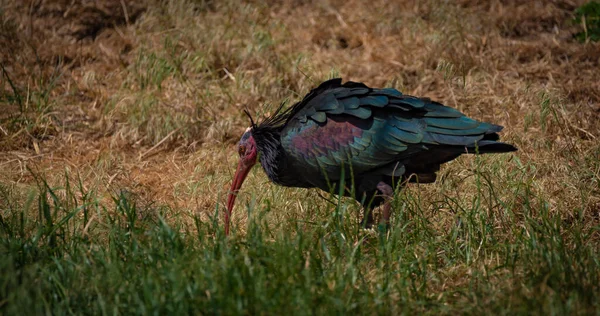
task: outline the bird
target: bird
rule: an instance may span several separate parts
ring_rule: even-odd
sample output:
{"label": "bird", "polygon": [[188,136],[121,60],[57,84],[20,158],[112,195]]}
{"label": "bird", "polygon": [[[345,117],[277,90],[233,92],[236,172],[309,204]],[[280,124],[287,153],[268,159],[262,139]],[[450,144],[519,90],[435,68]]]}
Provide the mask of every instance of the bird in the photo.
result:
{"label": "bird", "polygon": [[[229,234],[230,219],[234,208],[236,197],[252,167],[259,161],[270,181],[281,186],[303,188],[317,188],[329,192],[342,192],[346,196],[354,197],[365,209],[365,215],[362,221],[365,228],[373,225],[372,209],[383,205],[380,224],[389,224],[391,213],[391,202],[395,188],[411,182],[426,183],[434,182],[441,165],[465,154],[480,154],[514,152],[518,149],[512,145],[498,141],[501,126],[472,119],[457,110],[430,99],[403,94],[394,88],[371,88],[362,83],[349,81],[342,83],[341,77],[325,81],[310,91],[302,100],[284,110],[284,102],[272,114],[259,123],[255,122],[249,112],[245,110],[251,125],[246,129],[237,145],[237,150],[240,158],[229,192],[224,216],[225,234]],[[347,189],[339,190],[340,185],[353,183],[353,190]]]}

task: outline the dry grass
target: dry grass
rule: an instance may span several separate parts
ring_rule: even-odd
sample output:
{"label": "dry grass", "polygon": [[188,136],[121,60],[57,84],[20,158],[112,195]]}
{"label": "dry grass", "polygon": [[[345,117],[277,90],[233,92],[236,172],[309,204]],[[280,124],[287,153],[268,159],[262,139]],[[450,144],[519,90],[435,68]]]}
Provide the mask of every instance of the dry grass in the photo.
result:
{"label": "dry grass", "polygon": [[[576,28],[569,20],[575,5],[568,2],[533,2],[534,10],[526,3],[462,1],[458,6],[431,1],[388,4],[380,1],[364,7],[358,2],[303,3],[294,1],[269,5],[250,3],[167,4],[109,1],[86,5],[68,1],[31,2],[26,6],[5,0],[2,27],[2,62],[6,74],[2,79],[4,111],[2,122],[2,180],[21,187],[30,184],[25,166],[61,178],[66,166],[74,173],[88,174],[84,182],[104,183],[108,192],[126,187],[141,193],[148,192],[162,202],[190,209],[197,208],[180,200],[194,200],[204,207],[217,203],[217,192],[222,191],[235,158],[230,149],[247,124],[241,110],[245,107],[261,115],[284,99],[295,100],[320,81],[333,74],[375,86],[394,86],[409,94],[427,96],[453,106],[473,116],[506,126],[504,138],[520,147],[519,159],[538,168],[536,178],[540,191],[554,197],[558,204],[573,202],[577,195],[571,191],[587,184],[577,174],[597,175],[597,171],[572,159],[575,154],[592,157],[598,151],[600,83],[595,77],[600,57],[597,43],[580,44],[570,37]],[[177,186],[191,186],[205,175],[219,174],[215,188],[198,188],[192,196],[176,196]],[[589,198],[590,212],[599,204],[597,195]],[[555,207],[570,210],[569,204]],[[8,77],[19,92],[12,90]],[[466,161],[452,169],[464,168]]]}
{"label": "dry grass", "polygon": [[[334,75],[375,86],[392,86],[408,94],[431,97],[476,118],[506,126],[502,138],[520,148],[516,154],[476,159],[468,157],[446,165],[437,184],[410,187],[403,197],[418,197],[418,203],[435,231],[442,232],[456,224],[457,205],[438,204],[447,196],[463,202],[475,199],[480,183],[474,180],[478,172],[490,176],[494,194],[511,205],[531,204],[541,212],[544,208],[567,229],[576,220],[588,228],[600,226],[600,79],[600,44],[575,42],[572,35],[581,28],[571,22],[573,10],[583,1],[457,1],[358,1],[147,1],[112,0],[88,2],[59,0],[37,1],[0,0],[0,61],[3,71],[0,81],[0,182],[12,200],[0,202],[0,209],[23,202],[37,187],[36,176],[43,176],[51,186],[61,186],[66,176],[99,194],[102,203],[110,205],[116,192],[130,192],[140,204],[167,206],[166,220],[189,219],[195,214],[207,220],[222,203],[237,158],[233,146],[249,123],[241,110],[246,109],[263,116],[283,100],[295,101],[320,82]],[[301,202],[310,198],[325,206],[314,191],[284,189],[268,184],[263,173],[255,169],[244,189],[239,205],[285,194],[286,200],[274,200],[274,211],[266,215],[274,230],[306,211]],[[471,267],[461,266],[448,270],[437,291],[467,283]],[[497,234],[510,239],[511,231],[501,205],[488,205],[488,216],[496,217]],[[600,231],[592,229],[588,242],[600,245]],[[520,190],[524,182],[534,190],[529,201]],[[247,216],[241,209],[235,219],[242,228]],[[525,215],[516,212],[511,220],[519,227]],[[478,265],[492,264],[495,258],[484,258]]]}

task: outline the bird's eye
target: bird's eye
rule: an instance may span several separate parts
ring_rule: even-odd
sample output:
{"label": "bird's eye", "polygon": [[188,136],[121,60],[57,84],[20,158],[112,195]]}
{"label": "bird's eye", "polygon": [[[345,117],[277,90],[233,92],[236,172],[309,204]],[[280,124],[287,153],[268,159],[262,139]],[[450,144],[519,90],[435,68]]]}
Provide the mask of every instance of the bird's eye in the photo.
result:
{"label": "bird's eye", "polygon": [[242,145],[240,145],[238,151],[239,151],[239,155],[242,156],[244,155],[246,151],[246,147]]}

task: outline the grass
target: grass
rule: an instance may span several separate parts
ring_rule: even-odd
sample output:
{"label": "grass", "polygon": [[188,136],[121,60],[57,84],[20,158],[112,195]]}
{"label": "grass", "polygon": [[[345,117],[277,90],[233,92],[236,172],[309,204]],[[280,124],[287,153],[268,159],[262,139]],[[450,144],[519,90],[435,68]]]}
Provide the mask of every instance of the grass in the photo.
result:
{"label": "grass", "polygon": [[[596,245],[590,238],[596,228],[589,229],[583,220],[577,218],[567,226],[548,209],[548,203],[534,194],[534,188],[521,180],[527,175],[521,171],[513,175],[517,184],[507,188],[513,195],[512,201],[499,200],[490,179],[506,161],[498,160],[487,170],[476,169],[472,175],[478,187],[476,196],[445,196],[431,207],[423,207],[423,197],[418,190],[406,190],[397,201],[396,225],[387,233],[368,233],[359,229],[355,216],[356,204],[341,199],[336,205],[320,205],[309,199],[301,203],[306,212],[272,226],[267,215],[288,200],[284,196],[259,203],[255,199],[247,209],[248,223],[235,226],[232,238],[224,237],[217,207],[208,221],[194,215],[179,214],[167,206],[140,206],[126,191],[114,196],[112,210],[102,205],[95,194],[66,180],[60,187],[51,188],[40,178],[40,193],[28,195],[27,204],[9,209],[2,217],[2,283],[3,311],[8,314],[29,313],[226,313],[279,313],[290,311],[299,314],[345,313],[488,312],[503,314],[510,311],[566,314],[593,310],[597,302],[599,259]],[[439,229],[432,219],[446,219],[447,229]],[[14,200],[9,191],[3,188],[4,198]],[[516,208],[519,199],[525,199],[530,202]],[[25,215],[33,208],[35,216]]]}
{"label": "grass", "polygon": [[591,1],[578,8],[575,12],[575,16],[574,22],[582,25],[584,29],[583,32],[581,32],[574,35],[578,40],[582,42],[588,41],[596,41],[600,40],[600,3],[595,1]]}
{"label": "grass", "polygon": [[[417,314],[598,314],[600,288],[600,129],[599,125],[598,43],[574,39],[585,27],[572,21],[583,3],[532,1],[535,11],[516,3],[447,2],[433,1],[372,2],[368,7],[357,1],[329,2],[148,1],[46,2],[23,7],[19,1],[0,1],[0,66],[0,314],[12,315],[31,314],[283,314]],[[259,167],[252,171],[239,196],[231,236],[223,236],[221,211],[237,158],[233,147],[248,124],[244,108],[257,116],[267,115],[282,101],[294,102],[322,80],[336,76],[377,86],[391,86],[409,94],[427,96],[457,108],[471,116],[505,126],[502,138],[520,149],[514,154],[463,157],[442,167],[435,185],[411,185],[396,194],[391,230],[384,232],[359,229],[361,208],[352,200],[312,190],[283,188],[270,184]]]}

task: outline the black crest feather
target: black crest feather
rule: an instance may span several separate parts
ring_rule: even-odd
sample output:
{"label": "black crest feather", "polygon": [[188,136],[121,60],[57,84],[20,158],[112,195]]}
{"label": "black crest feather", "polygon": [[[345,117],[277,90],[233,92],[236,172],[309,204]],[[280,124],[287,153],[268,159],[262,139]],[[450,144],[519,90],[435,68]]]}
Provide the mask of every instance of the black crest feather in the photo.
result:
{"label": "black crest feather", "polygon": [[254,121],[249,111],[247,110],[249,109],[244,109],[244,113],[247,115],[250,120],[251,124],[251,128],[253,128],[253,130],[256,126],[257,128],[257,126]]}
{"label": "black crest feather", "polygon": [[[281,103],[274,113],[259,124],[252,126],[255,133],[261,130],[271,130],[280,131],[290,119],[292,117],[301,110],[317,95],[326,90],[336,88],[342,86],[342,78],[335,78],[324,82],[309,92],[303,99],[292,106],[284,110],[285,103]],[[367,87],[360,83],[348,82],[343,85],[345,86],[350,85],[354,88],[354,85],[359,85],[362,87]]]}

